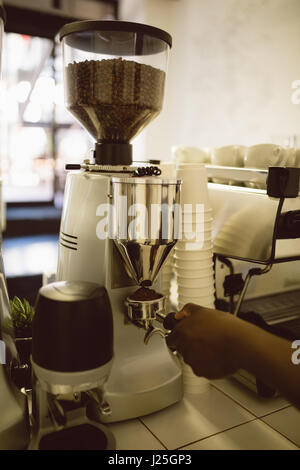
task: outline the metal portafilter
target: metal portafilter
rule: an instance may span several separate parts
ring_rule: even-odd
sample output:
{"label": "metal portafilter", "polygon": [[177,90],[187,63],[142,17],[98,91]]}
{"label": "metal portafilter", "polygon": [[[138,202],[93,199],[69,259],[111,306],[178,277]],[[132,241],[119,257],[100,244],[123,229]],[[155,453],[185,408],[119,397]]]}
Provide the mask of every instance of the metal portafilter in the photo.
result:
{"label": "metal portafilter", "polygon": [[[175,327],[178,322],[175,317],[175,312],[166,313],[165,304],[165,296],[157,293],[155,291],[148,288],[140,288],[129,298],[126,299],[126,305],[128,309],[128,316],[133,323],[140,327],[146,329],[146,333],[144,339],[145,344],[147,344],[152,336],[157,333],[166,338],[169,332]],[[153,321],[157,321],[163,325],[164,329],[153,326]],[[149,300],[151,296],[153,300]]]}

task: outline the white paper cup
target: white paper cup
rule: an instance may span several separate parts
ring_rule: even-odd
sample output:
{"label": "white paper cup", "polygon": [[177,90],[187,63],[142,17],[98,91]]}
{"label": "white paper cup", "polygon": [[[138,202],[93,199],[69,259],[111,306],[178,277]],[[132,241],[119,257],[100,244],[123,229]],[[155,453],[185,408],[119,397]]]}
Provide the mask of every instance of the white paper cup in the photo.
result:
{"label": "white paper cup", "polygon": [[187,272],[187,270],[190,274],[190,276],[179,276],[191,279],[196,278],[196,274],[195,276],[194,273],[203,273],[203,275],[197,277],[197,278],[201,278],[212,273],[213,269],[212,265],[208,264],[204,266],[199,263],[193,263],[195,264],[190,264],[184,267],[178,266],[176,266],[175,271],[177,277],[178,273]]}
{"label": "white paper cup", "polygon": [[205,259],[200,260],[192,259],[180,259],[176,260],[175,269],[175,273],[177,269],[177,268],[187,270],[187,269],[192,271],[195,270],[200,270],[210,268],[212,265],[212,257],[210,256]]}
{"label": "white paper cup", "polygon": [[[202,211],[199,207],[198,209],[200,210],[196,211],[191,211],[190,212],[188,208],[183,208],[183,206],[181,206],[182,214],[182,222],[190,223],[194,223],[198,221],[201,223],[203,222],[204,223],[213,222],[213,220],[212,211],[206,212]],[[185,204],[185,206],[190,206],[186,204]]]}
{"label": "white paper cup", "polygon": [[194,218],[198,212],[198,214],[200,213],[204,218],[204,220],[207,220],[213,217],[213,209],[209,206],[208,208],[205,204],[199,203],[194,203],[193,201],[189,201],[183,202],[181,199],[181,204],[180,204],[182,212],[182,214],[187,214],[185,215],[191,214]]}
{"label": "white paper cup", "polygon": [[180,297],[193,298],[198,298],[204,296],[208,296],[213,294],[215,290],[213,285],[206,287],[201,288],[195,287],[187,287],[179,286],[178,284],[178,294]]}
{"label": "white paper cup", "polygon": [[208,276],[214,276],[213,262],[212,264],[211,262],[211,266],[196,270],[194,269],[184,269],[177,267],[175,269],[176,276],[186,279],[199,279],[204,278]]}
{"label": "white paper cup", "polygon": [[181,225],[181,229],[182,233],[189,232],[208,232],[208,231],[212,232],[213,228],[213,222],[203,222],[205,223],[199,222],[192,222],[182,221]]}
{"label": "white paper cup", "polygon": [[178,249],[185,249],[187,243],[194,243],[198,245],[196,249],[201,249],[205,248],[207,243],[211,244],[212,242],[212,234],[211,230],[205,231],[200,232],[200,231],[196,232],[184,230],[181,235],[181,239],[178,239],[177,245],[178,244]]}
{"label": "white paper cup", "polygon": [[214,307],[214,303],[215,299],[214,295],[204,296],[197,298],[193,298],[181,296],[178,296],[178,310],[181,310],[186,304],[191,303],[195,304],[196,305],[207,307],[211,305],[212,306],[208,308],[212,308]]}
{"label": "white paper cup", "polygon": [[204,241],[198,240],[200,241],[182,239],[178,241],[181,242],[181,243],[178,249],[182,254],[184,251],[189,252],[203,252],[214,249],[213,248],[213,244],[211,239],[206,241]]}
{"label": "white paper cup", "polygon": [[200,289],[209,287],[214,285],[214,276],[211,274],[201,278],[185,278],[178,276],[177,277],[177,283],[179,288],[183,287],[200,288]]}
{"label": "white paper cup", "polygon": [[206,169],[204,164],[180,164],[176,166],[177,174],[177,178],[183,181],[181,192],[181,202],[202,203],[208,206],[207,208],[210,208],[210,204],[209,200],[207,182],[207,174]]}

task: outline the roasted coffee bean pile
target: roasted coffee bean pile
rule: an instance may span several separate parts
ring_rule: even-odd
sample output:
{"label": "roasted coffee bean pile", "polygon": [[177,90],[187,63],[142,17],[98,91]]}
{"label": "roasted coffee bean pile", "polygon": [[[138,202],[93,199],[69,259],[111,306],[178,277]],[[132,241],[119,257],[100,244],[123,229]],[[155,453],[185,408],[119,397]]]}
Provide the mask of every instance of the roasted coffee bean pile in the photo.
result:
{"label": "roasted coffee bean pile", "polygon": [[159,299],[163,297],[163,295],[156,292],[155,290],[143,287],[141,287],[136,291],[132,294],[130,296],[130,300],[141,301],[150,301]]}
{"label": "roasted coffee bean pile", "polygon": [[97,141],[127,143],[149,122],[160,112],[162,106],[165,78],[165,72],[147,65],[120,59],[105,59],[97,61],[87,61],[76,63],[71,63],[67,66],[65,75],[67,95],[67,107],[72,113],[93,136]]}

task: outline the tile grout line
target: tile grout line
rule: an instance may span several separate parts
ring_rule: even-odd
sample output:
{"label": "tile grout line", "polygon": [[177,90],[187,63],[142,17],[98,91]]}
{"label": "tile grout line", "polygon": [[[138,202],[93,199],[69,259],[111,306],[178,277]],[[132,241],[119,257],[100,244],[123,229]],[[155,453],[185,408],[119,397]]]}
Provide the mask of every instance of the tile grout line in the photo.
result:
{"label": "tile grout line", "polygon": [[242,404],[235,399],[230,396],[229,394],[218,388],[214,385],[215,384],[210,383],[211,386],[215,388],[215,389],[223,394],[228,398],[232,400],[234,403],[238,405],[253,416],[258,419],[260,418],[260,417],[256,415],[253,411],[251,411]]}
{"label": "tile grout line", "polygon": [[[215,385],[211,383],[212,386],[219,391],[220,391],[226,396],[239,405],[247,411],[252,414],[258,419],[262,421],[264,423],[268,425],[268,423],[266,423],[261,419],[265,417],[266,417],[283,410],[293,406],[292,404],[285,405],[273,411],[260,416],[258,416],[253,412],[249,410],[244,406],[235,400],[229,395],[222,390],[218,389]],[[300,448],[296,443],[280,432],[275,428],[269,425],[269,427],[276,431],[279,434]]]}
{"label": "tile grout line", "polygon": [[255,421],[259,421],[259,418],[255,417],[252,419],[251,420],[231,427],[217,432],[213,434],[191,442],[187,444],[185,444],[181,446],[176,448],[176,450],[178,450],[190,445],[200,442],[205,440],[223,433],[239,427],[242,426],[243,426]]}
{"label": "tile grout line", "polygon": [[252,411],[247,408],[246,407],[246,406],[240,403],[235,399],[234,399],[226,392],[218,388],[213,384],[211,383],[212,386],[219,391],[229,398],[237,404],[253,415],[257,418],[260,419],[265,416],[275,413],[291,406],[292,406],[291,404],[283,405],[281,407],[263,415],[258,416]]}
{"label": "tile grout line", "polygon": [[148,427],[142,420],[139,416],[138,419],[142,425],[146,428],[153,437],[163,446],[165,450],[169,450],[164,444]]}
{"label": "tile grout line", "polygon": [[292,406],[291,404],[282,407],[272,412],[265,414],[267,415],[258,416],[247,408],[234,399],[229,395],[215,386],[215,385],[210,382],[208,383],[216,390],[220,392],[239,406],[252,415],[253,418],[247,421],[215,433],[211,435],[196,440],[175,448],[176,449],[169,449],[151,430],[142,420],[141,418],[137,418],[141,423],[160,444],[167,450],[178,450],[190,445],[197,443],[228,431],[255,421],[259,421],[266,425],[283,437],[287,440],[295,445],[300,448],[296,443],[280,432],[267,423],[266,423],[260,418],[265,417]]}
{"label": "tile grout line", "polygon": [[[261,419],[261,422],[265,424],[273,430],[277,432],[280,435],[286,439],[290,442],[294,444],[298,448],[300,448],[300,446],[294,441],[288,437],[280,431],[272,426],[272,425],[266,422]],[[274,413],[269,413],[272,414]],[[270,415],[265,415],[268,416]],[[280,409],[279,411],[281,411]]]}
{"label": "tile grout line", "polygon": [[261,416],[260,415],[260,419],[262,419],[273,414],[281,411],[288,408],[293,406],[294,405],[290,404],[288,405],[287,405],[279,409],[265,414]]}
{"label": "tile grout line", "polygon": [[[280,408],[264,415],[258,416],[247,408],[235,400],[229,395],[215,386],[215,385],[210,382],[211,385],[216,389],[222,393],[233,401],[240,406],[253,415],[260,421],[265,424],[280,435],[295,445],[299,448],[300,448],[300,447],[297,443],[292,440],[275,428],[270,425],[264,421],[263,420],[262,418],[266,417],[283,410],[293,406],[291,404],[283,406]],[[248,422],[255,421],[253,420],[252,420]]]}

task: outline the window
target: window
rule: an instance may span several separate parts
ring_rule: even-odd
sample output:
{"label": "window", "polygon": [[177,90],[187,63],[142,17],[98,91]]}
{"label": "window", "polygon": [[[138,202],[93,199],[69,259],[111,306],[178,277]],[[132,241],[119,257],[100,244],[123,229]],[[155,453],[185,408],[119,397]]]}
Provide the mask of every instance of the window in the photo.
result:
{"label": "window", "polygon": [[76,0],[53,2],[49,1],[53,8],[47,12],[37,6],[36,2],[27,2],[24,8],[11,6],[9,2],[5,3],[7,18],[3,49],[3,65],[0,100],[0,144],[1,173],[4,183],[3,192],[5,201],[9,203],[48,202],[61,206],[65,180],[65,163],[75,163],[82,161],[94,145],[91,138],[64,107],[63,78],[61,51],[60,45],[54,42],[54,36],[64,23],[81,19],[64,16],[67,11],[73,14],[83,10],[92,14],[95,8],[103,19],[113,19],[117,14],[117,0],[92,1]]}
{"label": "window", "polygon": [[62,64],[60,46],[48,39],[12,33],[6,33],[4,43],[3,68],[3,87],[1,107],[1,143],[2,172],[4,183],[4,197],[7,202],[61,201],[64,184],[64,167],[66,162],[77,162],[82,160],[93,145],[87,133],[65,109],[62,76]]}

